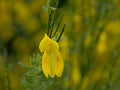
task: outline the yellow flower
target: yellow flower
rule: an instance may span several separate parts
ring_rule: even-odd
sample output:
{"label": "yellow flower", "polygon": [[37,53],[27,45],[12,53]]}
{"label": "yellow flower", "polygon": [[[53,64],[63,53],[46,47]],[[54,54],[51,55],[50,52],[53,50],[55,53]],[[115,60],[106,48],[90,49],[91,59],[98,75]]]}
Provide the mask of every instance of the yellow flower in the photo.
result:
{"label": "yellow flower", "polygon": [[52,78],[56,75],[58,77],[60,77],[62,75],[64,67],[64,63],[61,55],[59,51],[59,46],[57,42],[51,39],[46,35],[48,34],[45,34],[44,38],[41,40],[43,41],[41,41],[39,46],[40,52],[44,52],[42,60],[42,69],[45,76],[48,77],[49,74],[51,78],[52,76]]}

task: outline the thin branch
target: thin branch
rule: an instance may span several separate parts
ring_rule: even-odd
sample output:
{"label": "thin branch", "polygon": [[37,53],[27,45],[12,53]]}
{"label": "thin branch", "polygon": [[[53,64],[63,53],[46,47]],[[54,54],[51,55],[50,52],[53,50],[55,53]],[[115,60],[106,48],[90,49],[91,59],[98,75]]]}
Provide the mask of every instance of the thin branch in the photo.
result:
{"label": "thin branch", "polygon": [[51,38],[53,31],[56,18],[57,20],[58,15],[57,11],[58,3],[57,1],[55,8],[55,10],[53,10],[52,9],[53,15],[54,13],[53,18],[51,22],[51,27],[50,38]]}
{"label": "thin branch", "polygon": [[48,24],[47,31],[47,35],[50,36],[49,33],[50,35],[50,31],[51,25],[50,26],[51,23],[51,16],[52,12],[51,9],[48,17]]}
{"label": "thin branch", "polygon": [[55,11],[53,21],[52,20],[51,27],[50,38],[51,38],[53,31],[55,23],[56,18],[57,20],[58,14],[56,10]]}
{"label": "thin branch", "polygon": [[57,40],[57,43],[59,41],[63,33],[66,26],[66,25],[65,23],[60,34]]}
{"label": "thin branch", "polygon": [[63,18],[64,14],[62,14],[62,15],[59,22],[58,23],[56,30],[53,35],[52,37],[56,34],[59,29],[61,22]]}

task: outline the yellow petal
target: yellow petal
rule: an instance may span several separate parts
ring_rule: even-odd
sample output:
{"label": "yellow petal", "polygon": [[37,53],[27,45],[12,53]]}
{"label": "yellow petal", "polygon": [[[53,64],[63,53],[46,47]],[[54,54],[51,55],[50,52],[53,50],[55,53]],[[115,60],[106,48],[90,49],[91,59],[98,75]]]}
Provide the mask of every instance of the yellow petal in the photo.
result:
{"label": "yellow petal", "polygon": [[42,64],[42,69],[45,76],[48,77],[48,75],[51,75],[49,76],[53,78],[55,75],[55,66],[56,62],[55,64],[56,61],[54,53],[51,48],[47,47],[47,48],[44,53],[43,55]]}
{"label": "yellow petal", "polygon": [[56,62],[55,66],[56,64],[55,71],[57,77],[61,77],[62,73],[63,73],[64,65],[63,59],[59,51],[58,50],[54,50],[56,61]]}
{"label": "yellow petal", "polygon": [[42,40],[39,45],[39,48],[41,52],[44,52],[47,46],[54,46],[55,49],[56,47],[59,51],[59,46],[57,42],[51,39],[46,35],[48,34],[45,34],[44,38]]}
{"label": "yellow petal", "polygon": [[49,46],[46,50],[47,54],[47,58],[46,58],[48,63],[49,73],[50,77],[52,77],[52,79],[55,75],[55,68],[56,60],[55,55],[52,49],[53,48],[49,48]]}
{"label": "yellow petal", "polygon": [[43,55],[42,62],[42,69],[45,76],[48,77],[49,70],[48,66],[47,55],[46,50]]}

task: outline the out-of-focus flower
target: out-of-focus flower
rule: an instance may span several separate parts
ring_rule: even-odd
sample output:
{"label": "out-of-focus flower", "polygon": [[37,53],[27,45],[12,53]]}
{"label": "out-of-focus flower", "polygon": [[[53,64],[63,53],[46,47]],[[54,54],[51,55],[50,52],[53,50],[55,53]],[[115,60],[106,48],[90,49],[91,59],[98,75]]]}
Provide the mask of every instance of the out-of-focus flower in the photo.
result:
{"label": "out-of-focus flower", "polygon": [[105,32],[103,32],[100,36],[100,40],[97,46],[97,50],[99,54],[105,53],[107,50],[107,36]]}
{"label": "out-of-focus flower", "polygon": [[58,77],[60,77],[62,75],[64,67],[64,63],[61,55],[59,51],[59,46],[57,42],[51,39],[46,35],[48,34],[45,34],[45,35],[41,42],[40,43],[39,48],[41,52],[44,52],[42,60],[42,69],[45,76],[48,77],[49,74],[51,78],[52,76],[52,78],[56,75]]}
{"label": "out-of-focus flower", "polygon": [[87,90],[87,88],[90,82],[90,78],[87,76],[86,75],[83,79],[82,86],[81,84],[80,90]]}
{"label": "out-of-focus flower", "polygon": [[120,21],[115,21],[113,22],[109,22],[105,29],[106,29],[106,30],[107,33],[117,36],[115,35],[119,36],[120,34]]}
{"label": "out-of-focus flower", "polygon": [[71,76],[72,74],[72,80],[74,85],[80,84],[79,83],[81,79],[81,72],[80,74],[78,65],[75,64],[73,67],[72,72]]}

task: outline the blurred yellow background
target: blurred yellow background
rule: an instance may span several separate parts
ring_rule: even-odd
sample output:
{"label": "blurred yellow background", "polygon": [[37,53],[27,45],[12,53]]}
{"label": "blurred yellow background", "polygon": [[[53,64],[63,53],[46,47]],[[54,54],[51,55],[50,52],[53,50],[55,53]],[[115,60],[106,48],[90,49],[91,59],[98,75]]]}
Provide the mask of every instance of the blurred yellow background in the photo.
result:
{"label": "blurred yellow background", "polygon": [[[61,0],[61,7],[64,11],[65,14],[62,22],[66,23],[66,28],[62,37],[59,43],[61,48],[60,47],[60,51],[63,57],[65,64],[65,72],[67,77],[63,84],[63,90],[111,90],[109,89],[105,89],[109,87],[113,90],[119,90],[120,84],[120,26],[120,0]],[[6,70],[10,67],[8,71],[11,84],[12,90],[22,90],[19,78],[26,72],[23,68],[18,65],[18,62],[23,62],[29,64],[29,58],[34,54],[40,53],[38,47],[40,42],[44,35],[47,29],[48,14],[42,10],[42,6],[46,5],[47,0],[0,0],[0,90],[7,90],[8,81],[6,79]]]}

